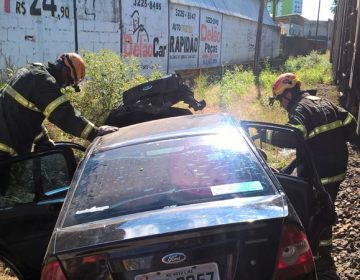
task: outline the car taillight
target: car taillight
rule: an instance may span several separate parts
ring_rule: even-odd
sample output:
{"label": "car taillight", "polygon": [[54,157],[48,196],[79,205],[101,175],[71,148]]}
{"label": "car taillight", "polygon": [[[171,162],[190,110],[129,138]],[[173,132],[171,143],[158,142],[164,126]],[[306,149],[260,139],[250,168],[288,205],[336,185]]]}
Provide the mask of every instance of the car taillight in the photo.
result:
{"label": "car taillight", "polygon": [[315,268],[313,257],[306,235],[302,229],[297,226],[293,225],[283,225],[282,232],[278,257],[277,270],[275,276],[275,280],[287,280],[295,278],[308,273],[314,270]]}
{"label": "car taillight", "polygon": [[42,270],[41,276],[41,280],[67,280],[65,275],[63,271],[59,261],[55,261],[45,265]]}

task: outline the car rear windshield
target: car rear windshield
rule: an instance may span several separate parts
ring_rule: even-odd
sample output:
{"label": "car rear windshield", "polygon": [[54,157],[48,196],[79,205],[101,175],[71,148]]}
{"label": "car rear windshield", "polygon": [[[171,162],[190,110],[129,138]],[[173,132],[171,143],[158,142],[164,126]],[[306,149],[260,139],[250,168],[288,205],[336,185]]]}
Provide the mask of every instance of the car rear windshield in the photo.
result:
{"label": "car rear windshield", "polygon": [[195,136],[137,144],[100,152],[90,157],[79,180],[67,214],[64,226],[68,226],[107,218],[169,207],[178,207],[184,205],[241,197],[260,196],[274,194],[275,190],[259,162],[242,137],[238,133],[236,138],[230,136],[210,135]]}

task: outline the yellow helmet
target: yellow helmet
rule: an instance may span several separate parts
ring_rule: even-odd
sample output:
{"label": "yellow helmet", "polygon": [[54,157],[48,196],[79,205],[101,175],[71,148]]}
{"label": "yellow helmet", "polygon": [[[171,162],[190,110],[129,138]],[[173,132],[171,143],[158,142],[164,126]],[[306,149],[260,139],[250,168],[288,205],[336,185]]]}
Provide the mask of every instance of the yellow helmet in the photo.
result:
{"label": "yellow helmet", "polygon": [[60,58],[67,68],[69,69],[72,82],[75,85],[79,84],[84,78],[86,73],[85,69],[85,65],[84,61],[81,56],[76,53],[65,53],[60,56]]}
{"label": "yellow helmet", "polygon": [[290,89],[295,87],[297,85],[301,86],[301,82],[299,81],[294,73],[286,73],[279,75],[275,81],[272,88],[274,98],[276,99],[281,95],[283,94],[286,89]]}

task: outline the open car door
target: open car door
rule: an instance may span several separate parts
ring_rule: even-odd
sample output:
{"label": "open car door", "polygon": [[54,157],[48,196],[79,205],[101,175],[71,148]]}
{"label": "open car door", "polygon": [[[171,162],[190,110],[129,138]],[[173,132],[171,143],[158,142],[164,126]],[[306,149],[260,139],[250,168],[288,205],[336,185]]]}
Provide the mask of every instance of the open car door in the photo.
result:
{"label": "open car door", "polygon": [[305,140],[302,134],[299,130],[288,126],[249,121],[241,121],[241,126],[252,140],[282,186],[284,191],[298,215],[307,233],[310,244],[314,254],[316,254],[319,236],[325,227],[324,222],[333,215],[334,209],[329,209],[329,196],[322,185],[310,153]]}
{"label": "open car door", "polygon": [[0,259],[13,269],[19,279],[39,279],[39,274],[43,258],[52,232],[77,165],[73,149],[82,152],[86,149],[79,145],[70,143],[56,143],[55,147],[49,150],[16,157],[0,163],[0,246]]}

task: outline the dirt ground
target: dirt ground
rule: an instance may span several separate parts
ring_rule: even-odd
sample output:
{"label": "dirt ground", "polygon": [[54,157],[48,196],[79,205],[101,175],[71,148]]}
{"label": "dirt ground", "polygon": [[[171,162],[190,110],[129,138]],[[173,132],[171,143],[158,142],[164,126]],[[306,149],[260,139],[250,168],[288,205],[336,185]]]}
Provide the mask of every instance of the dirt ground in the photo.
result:
{"label": "dirt ground", "polygon": [[[347,175],[343,183],[341,184],[339,193],[335,204],[338,217],[338,221],[333,230],[333,255],[336,265],[338,274],[341,280],[360,280],[360,152],[355,151],[349,146],[349,161]],[[338,102],[338,94],[335,86],[321,85],[317,86],[318,92],[318,96],[327,98],[336,103]]]}
{"label": "dirt ground", "polygon": [[333,243],[334,245],[333,254],[336,264],[337,270],[341,280],[360,280],[360,153],[350,149],[350,155],[349,166],[346,179],[342,184],[337,199],[335,203],[338,216],[338,223],[334,228]]}

